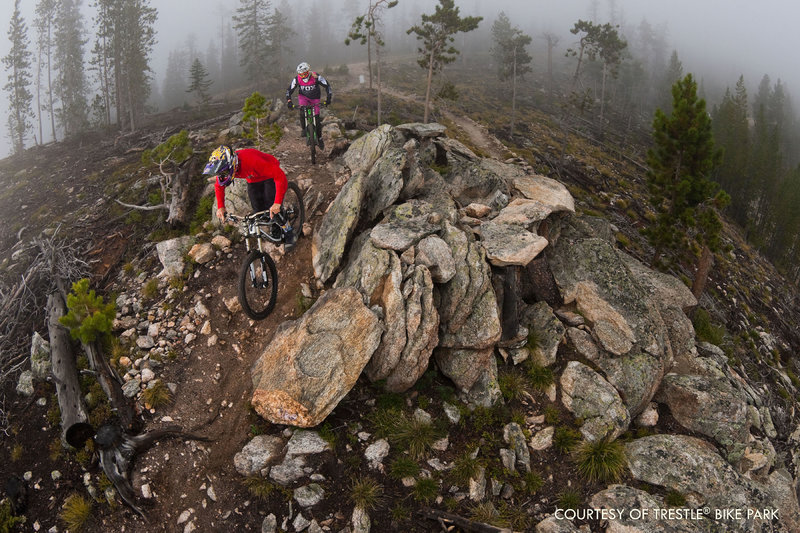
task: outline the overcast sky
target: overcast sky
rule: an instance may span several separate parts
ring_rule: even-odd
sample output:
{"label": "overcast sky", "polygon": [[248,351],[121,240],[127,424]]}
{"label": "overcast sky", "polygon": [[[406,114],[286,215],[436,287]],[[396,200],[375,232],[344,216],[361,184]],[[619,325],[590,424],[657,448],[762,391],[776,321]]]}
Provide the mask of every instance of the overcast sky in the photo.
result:
{"label": "overcast sky", "polygon": [[[486,19],[482,24],[491,25],[500,10],[504,10],[515,25],[530,33],[547,30],[566,34],[577,19],[589,19],[595,3],[599,23],[611,20],[611,5],[615,5],[617,17],[625,26],[637,26],[644,18],[654,27],[666,23],[670,47],[677,51],[686,72],[692,72],[700,79],[712,77],[720,79],[727,85],[733,86],[740,74],[744,74],[746,82],[752,93],[763,75],[767,73],[774,82],[779,78],[787,85],[796,108],[800,110],[800,64],[796,58],[800,47],[800,33],[795,26],[800,19],[800,0],[557,0],[494,0],[490,2],[479,0],[455,0],[463,15],[482,15]],[[194,33],[198,49],[205,50],[207,35],[219,35],[213,28],[223,8],[232,9],[239,4],[231,0],[151,0],[150,5],[158,9],[157,44],[152,58],[157,81],[162,81],[169,51],[183,45],[190,33]],[[0,94],[0,157],[5,157],[9,150],[7,119],[7,93],[3,90]],[[0,0],[5,14],[0,36],[0,57],[5,56],[10,47],[7,35],[14,0]],[[28,29],[29,40],[34,40],[33,17],[36,0],[22,0],[21,6]],[[432,13],[437,0],[400,0],[401,4],[420,8],[421,12]],[[354,2],[366,6],[368,0],[326,0],[326,11],[334,15],[344,2]],[[296,11],[320,0],[291,0],[290,5]],[[0,74],[0,88],[7,83],[7,76]],[[566,37],[558,44],[565,48],[571,45]],[[280,5],[280,0],[272,0],[272,6]],[[88,12],[89,0],[82,0]],[[91,44],[86,45],[87,60]]]}

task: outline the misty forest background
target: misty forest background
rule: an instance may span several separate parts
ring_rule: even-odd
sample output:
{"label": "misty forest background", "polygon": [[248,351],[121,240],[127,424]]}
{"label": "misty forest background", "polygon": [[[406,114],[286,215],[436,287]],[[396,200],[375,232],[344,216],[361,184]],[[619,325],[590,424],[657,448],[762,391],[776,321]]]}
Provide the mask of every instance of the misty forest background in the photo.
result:
{"label": "misty forest background", "polygon": [[[204,14],[204,24],[166,57],[166,75],[156,76],[152,65],[159,12],[151,0],[93,0],[86,5],[80,0],[36,0],[35,16],[26,20],[17,1],[8,25],[9,53],[1,59],[7,73],[8,133],[14,155],[39,144],[76,139],[88,131],[135,132],[151,114],[176,109],[204,108],[236,100],[254,90],[280,99],[300,60],[330,78],[335,93],[348,71],[347,63],[370,61],[375,72],[378,56],[385,65],[417,62],[424,57],[419,31],[422,13],[432,14],[437,4],[420,7],[420,1],[355,0],[298,3],[245,0]],[[653,20],[625,21],[613,1],[587,0],[585,15],[568,25],[542,32],[533,8],[525,8],[526,16],[485,15],[476,28],[454,32],[452,44],[460,52],[438,59],[433,84],[434,101],[458,110],[460,90],[481,82],[497,116],[511,116],[511,129],[498,120],[490,130],[513,146],[525,146],[525,121],[513,119],[519,109],[544,110],[572,129],[578,128],[597,139],[611,139],[619,146],[639,145],[638,153],[654,144],[654,127],[673,114],[674,89],[687,75],[665,24]],[[800,124],[785,82],[768,77],[707,82],[703,72],[692,72],[698,95],[707,102],[715,148],[707,176],[731,196],[724,212],[742,229],[744,236],[797,284],[800,280]],[[477,2],[457,6],[464,17],[477,13]],[[451,72],[474,72],[473,77],[447,75]],[[446,8],[453,0],[440,0],[438,6]],[[419,79],[425,79],[427,72],[418,68]]]}

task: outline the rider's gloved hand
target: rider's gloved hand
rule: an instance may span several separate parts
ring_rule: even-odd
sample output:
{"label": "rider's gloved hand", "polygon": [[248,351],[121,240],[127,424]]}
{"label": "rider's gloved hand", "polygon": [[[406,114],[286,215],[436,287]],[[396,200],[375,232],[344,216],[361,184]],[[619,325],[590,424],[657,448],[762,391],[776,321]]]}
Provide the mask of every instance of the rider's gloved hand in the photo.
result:
{"label": "rider's gloved hand", "polygon": [[325,106],[328,107],[331,105],[331,97],[327,98],[325,102]]}
{"label": "rider's gloved hand", "polygon": [[288,109],[292,109],[294,108],[294,104],[293,104],[292,100],[287,100],[287,105]]}
{"label": "rider's gloved hand", "polygon": [[216,211],[216,215],[220,221],[225,221],[226,213],[226,209],[224,208],[218,208]]}

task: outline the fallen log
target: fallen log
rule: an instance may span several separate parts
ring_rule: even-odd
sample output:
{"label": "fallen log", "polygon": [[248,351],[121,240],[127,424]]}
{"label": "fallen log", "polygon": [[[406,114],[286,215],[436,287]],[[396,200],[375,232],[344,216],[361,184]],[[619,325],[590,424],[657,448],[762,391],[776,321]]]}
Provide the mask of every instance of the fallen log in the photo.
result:
{"label": "fallen log", "polygon": [[[57,398],[61,414],[62,442],[67,443],[67,430],[76,424],[86,422],[88,418],[78,378],[75,355],[67,329],[58,321],[66,312],[66,305],[62,296],[57,292],[52,292],[48,297],[47,305],[48,327],[53,380],[56,385]],[[83,447],[82,443],[75,448]]]}

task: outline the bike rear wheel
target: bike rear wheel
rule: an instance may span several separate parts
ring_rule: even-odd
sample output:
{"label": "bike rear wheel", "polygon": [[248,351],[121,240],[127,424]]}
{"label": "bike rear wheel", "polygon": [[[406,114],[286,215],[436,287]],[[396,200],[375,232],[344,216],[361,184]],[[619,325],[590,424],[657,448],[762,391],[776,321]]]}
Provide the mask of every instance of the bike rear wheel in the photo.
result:
{"label": "bike rear wheel", "polygon": [[282,204],[288,223],[295,231],[298,238],[302,233],[302,229],[305,219],[305,212],[303,196],[299,186],[294,182],[289,182]]}
{"label": "bike rear wheel", "polygon": [[239,280],[238,293],[238,299],[246,315],[255,320],[261,320],[265,318],[272,312],[277,300],[278,280],[276,266],[269,254],[256,250],[252,250],[242,263]]}

